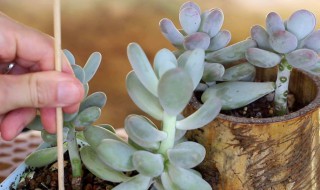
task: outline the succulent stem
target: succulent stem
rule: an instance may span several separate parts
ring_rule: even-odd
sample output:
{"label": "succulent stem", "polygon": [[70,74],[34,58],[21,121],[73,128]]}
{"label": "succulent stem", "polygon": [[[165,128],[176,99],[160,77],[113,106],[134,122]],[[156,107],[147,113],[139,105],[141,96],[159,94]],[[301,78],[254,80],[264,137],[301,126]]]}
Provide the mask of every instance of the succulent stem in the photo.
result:
{"label": "succulent stem", "polygon": [[173,116],[169,115],[165,112],[164,111],[163,118],[163,122],[162,131],[166,132],[167,134],[167,138],[161,142],[160,147],[158,151],[161,154],[165,157],[168,149],[173,148],[174,144],[176,128],[176,116]]}
{"label": "succulent stem", "polygon": [[288,64],[287,60],[283,59],[282,60],[278,67],[278,71],[276,83],[275,98],[274,102],[275,104],[275,113],[277,116],[281,116],[287,114],[288,111],[287,106],[287,100],[288,90],[290,75],[292,70],[292,66]]}
{"label": "succulent stem", "polygon": [[76,137],[76,132],[74,126],[71,125],[73,124],[69,124],[69,132],[67,137],[68,147],[68,151],[71,163],[72,171],[72,177],[73,175],[72,183],[73,189],[80,189],[81,185],[81,179],[80,181],[82,174],[82,166],[78,148]]}

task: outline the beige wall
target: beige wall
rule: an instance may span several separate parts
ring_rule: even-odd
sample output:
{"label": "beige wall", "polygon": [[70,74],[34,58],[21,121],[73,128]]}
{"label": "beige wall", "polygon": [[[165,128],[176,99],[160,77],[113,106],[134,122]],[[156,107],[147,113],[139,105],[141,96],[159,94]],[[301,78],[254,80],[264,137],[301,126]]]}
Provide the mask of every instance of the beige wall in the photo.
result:
{"label": "beige wall", "polygon": [[[173,48],[160,33],[158,26],[159,20],[164,17],[170,18],[176,23],[178,23],[178,13],[179,7],[183,1],[181,0],[62,0],[62,32],[63,48],[68,49],[75,54],[76,59],[80,64],[84,64],[91,52],[96,51],[102,52],[103,60],[101,68],[94,79],[91,83],[91,91],[104,91],[108,97],[107,105],[99,122],[109,123],[117,127],[122,127],[126,115],[133,113],[140,113],[126,94],[125,83],[125,77],[127,72],[131,70],[126,57],[126,48],[127,44],[134,41],[139,43],[145,50],[151,61],[156,51],[162,48]],[[291,13],[298,9],[304,8],[314,12],[318,19],[320,18],[320,1],[316,0],[227,0],[197,0],[196,2],[204,9],[219,7],[224,11],[225,17],[225,23],[223,28],[231,31],[233,35],[232,43],[242,40],[249,36],[250,27],[255,24],[259,24],[264,25],[265,16],[268,12],[273,11],[279,12],[283,18],[287,18]],[[52,1],[46,0],[0,0],[0,10],[19,21],[25,24],[36,28],[48,34],[52,34]]]}

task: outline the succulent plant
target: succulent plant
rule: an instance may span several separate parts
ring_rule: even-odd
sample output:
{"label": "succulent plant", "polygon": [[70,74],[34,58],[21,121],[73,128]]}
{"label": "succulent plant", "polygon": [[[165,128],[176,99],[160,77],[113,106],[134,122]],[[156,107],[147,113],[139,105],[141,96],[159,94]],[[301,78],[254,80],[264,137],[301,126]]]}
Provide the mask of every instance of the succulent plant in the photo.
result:
{"label": "succulent plant", "polygon": [[268,68],[278,66],[275,95],[274,102],[275,100],[275,111],[276,115],[283,115],[287,113],[287,99],[290,74],[293,68],[301,69],[315,74],[319,74],[320,63],[318,55],[320,51],[320,30],[315,31],[316,19],[312,13],[306,10],[298,10],[291,15],[287,21],[283,21],[277,13],[272,12],[267,15],[266,22],[266,29],[258,25],[252,27],[251,32],[251,38],[256,41],[258,47],[248,48],[246,53],[246,57],[249,62],[257,67]]}
{"label": "succulent plant", "polygon": [[[82,164],[79,152],[78,143],[79,145],[78,139],[85,139],[81,136],[82,131],[92,127],[92,125],[99,117],[101,113],[101,108],[106,104],[106,95],[102,92],[96,92],[88,96],[87,96],[89,88],[88,82],[90,81],[96,72],[101,62],[101,53],[96,52],[91,55],[83,68],[75,63],[75,60],[73,56],[68,50],[63,50],[68,59],[76,76],[82,83],[86,92],[86,96],[80,105],[78,112],[73,114],[64,114],[64,121],[63,125],[64,137],[64,152],[68,150],[70,161],[72,167],[73,183],[73,189],[80,189],[81,185],[82,170]],[[31,129],[41,131],[41,137],[47,144],[51,145],[50,148],[42,149],[34,152],[27,157],[25,161],[27,165],[34,167],[42,167],[55,162],[57,159],[56,135],[47,133],[42,126],[40,116],[38,116],[27,127]],[[102,127],[113,130],[112,126],[104,125]]]}
{"label": "succulent plant", "polygon": [[[192,168],[201,163],[205,156],[205,150],[203,146],[194,142],[186,141],[184,135],[187,130],[199,128],[212,121],[219,112],[221,107],[220,100],[213,98],[209,99],[201,108],[191,115],[185,118],[180,114],[187,105],[192,95],[201,78],[203,70],[204,50],[200,49],[191,50],[185,59],[177,60],[172,52],[166,49],[159,50],[155,57],[153,69],[141,47],[134,42],[128,45],[128,57],[133,69],[126,77],[127,90],[134,103],[145,112],[162,123],[162,131],[147,117],[138,115],[129,115],[125,121],[125,129],[128,135],[128,141],[125,141],[112,132],[101,127],[89,127],[83,133],[89,145],[81,148],[81,156],[84,163],[91,172],[103,179],[114,182],[122,182],[114,188],[114,190],[147,189],[151,187],[158,190],[171,189],[211,189],[210,185],[202,179],[201,175]],[[132,172],[133,176],[124,175],[127,172]]]}
{"label": "succulent plant", "polygon": [[[209,97],[214,96],[222,99],[222,109],[225,110],[242,107],[260,98],[274,90],[274,83],[252,83],[255,78],[256,70],[253,65],[245,61],[245,53],[248,48],[256,47],[256,43],[253,39],[248,39],[229,46],[227,46],[231,39],[231,33],[226,30],[221,30],[224,19],[223,11],[219,9],[212,9],[201,13],[200,7],[196,4],[190,1],[183,4],[180,8],[179,18],[182,29],[178,30],[170,19],[165,18],[160,21],[160,28],[163,35],[178,49],[174,54],[178,57],[178,61],[183,60],[190,54],[190,50],[199,49],[205,50],[205,54],[203,74],[199,86],[194,90],[199,91],[205,91],[201,101],[206,101]],[[235,86],[243,90],[230,93]],[[241,62],[241,64],[235,64],[235,62]],[[219,82],[218,86],[215,82]]]}

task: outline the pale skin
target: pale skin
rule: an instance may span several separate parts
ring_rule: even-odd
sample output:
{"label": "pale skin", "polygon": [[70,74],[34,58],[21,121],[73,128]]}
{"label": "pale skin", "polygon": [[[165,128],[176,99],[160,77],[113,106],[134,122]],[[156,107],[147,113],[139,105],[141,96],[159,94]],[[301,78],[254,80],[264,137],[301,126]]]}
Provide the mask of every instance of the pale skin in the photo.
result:
{"label": "pale skin", "polygon": [[39,110],[45,130],[51,133],[56,133],[55,107],[62,107],[64,112],[69,113],[75,112],[79,108],[79,103],[83,98],[84,94],[84,90],[81,83],[76,79],[68,62],[64,54],[62,57],[62,73],[54,71],[54,42],[53,38],[36,30],[21,24],[8,17],[0,12],[0,64],[16,63],[13,68],[8,74],[0,74],[0,131],[2,139],[7,140],[12,140],[22,131],[25,126],[33,120]]}

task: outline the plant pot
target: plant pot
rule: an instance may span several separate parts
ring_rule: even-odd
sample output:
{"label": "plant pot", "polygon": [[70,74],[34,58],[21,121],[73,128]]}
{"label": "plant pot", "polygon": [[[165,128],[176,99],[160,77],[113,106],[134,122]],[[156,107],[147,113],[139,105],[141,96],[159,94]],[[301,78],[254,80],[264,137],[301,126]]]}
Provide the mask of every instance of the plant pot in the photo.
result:
{"label": "plant pot", "polygon": [[[205,160],[198,168],[204,176],[212,185],[214,189],[224,190],[263,189],[300,189],[305,190],[316,189],[320,189],[320,175],[319,116],[318,109],[320,101],[320,84],[319,79],[302,71],[294,70],[291,75],[289,91],[295,95],[296,100],[304,106],[302,109],[284,116],[269,118],[240,118],[219,114],[216,119],[203,128],[192,131],[188,134],[188,138],[198,142],[205,146],[207,153]],[[257,71],[257,80],[268,81],[275,81],[275,69]],[[193,102],[184,112],[187,116],[196,110]]]}

